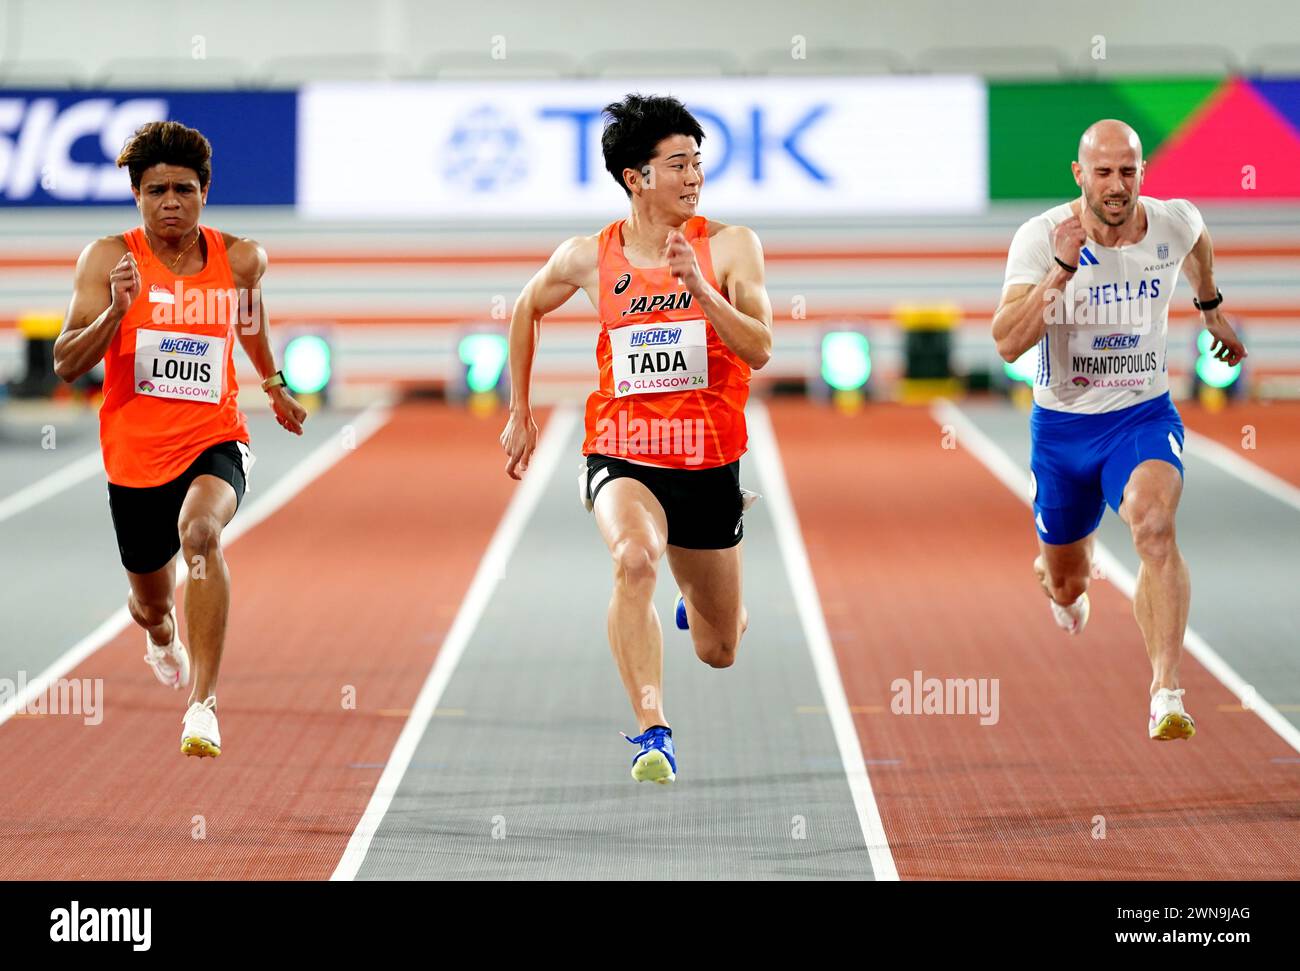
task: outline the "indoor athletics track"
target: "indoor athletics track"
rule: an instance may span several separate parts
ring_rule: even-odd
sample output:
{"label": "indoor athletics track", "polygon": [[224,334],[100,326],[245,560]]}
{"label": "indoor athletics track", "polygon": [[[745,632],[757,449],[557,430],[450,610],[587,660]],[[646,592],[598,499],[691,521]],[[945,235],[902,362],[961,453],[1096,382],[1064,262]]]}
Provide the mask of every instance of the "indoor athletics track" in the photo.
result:
{"label": "indoor athletics track", "polygon": [[[503,475],[502,417],[416,400],[313,415],[302,440],[283,434],[261,413],[254,414],[252,487],[225,538],[235,591],[219,693],[224,752],[218,760],[184,759],[177,750],[184,697],[160,686],[142,660],[142,634],[124,615],[125,586],[112,537],[93,414],[73,411],[57,422],[58,448],[40,449],[41,425],[11,408],[0,435],[0,562],[5,678],[37,688],[52,677],[103,679],[103,721],[22,711],[12,700],[0,712],[0,879],[785,878],[1300,879],[1300,615],[1293,552],[1300,547],[1300,405],[1240,405],[1212,416],[1184,403],[1189,436],[1179,538],[1193,575],[1191,630],[1181,676],[1199,732],[1189,743],[1157,744],[1146,738],[1148,665],[1128,598],[1137,564],[1122,522],[1106,513],[1089,629],[1075,640],[1058,631],[1030,570],[1036,544],[1024,493],[1027,415],[992,399],[931,408],[876,404],[850,414],[804,400],[753,401],[743,481],[766,497],[746,516],[745,581],[751,624],[733,669],[705,667],[670,619],[675,590],[665,567],[656,599],[665,625],[666,709],[677,739],[681,770],[674,786],[637,786],[628,775],[634,726],[604,635],[611,574],[596,528],[575,497],[580,430],[571,404],[545,412],[540,449],[522,485]],[[997,723],[973,714],[897,714],[893,682],[920,677],[997,679]]]}

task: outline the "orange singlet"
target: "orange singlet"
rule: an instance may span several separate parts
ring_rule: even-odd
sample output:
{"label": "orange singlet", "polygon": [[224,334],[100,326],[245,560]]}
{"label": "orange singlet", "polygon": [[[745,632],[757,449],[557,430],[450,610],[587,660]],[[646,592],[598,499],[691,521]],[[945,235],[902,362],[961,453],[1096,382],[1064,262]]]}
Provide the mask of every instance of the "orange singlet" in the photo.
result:
{"label": "orange singlet", "polygon": [[[732,463],[746,451],[747,437],[744,410],[749,391],[750,367],[727,347],[694,304],[692,294],[674,280],[669,267],[637,268],[626,260],[622,239],[624,220],[606,226],[599,235],[598,270],[600,334],[596,345],[600,387],[586,400],[584,454],[601,454],[647,464],[680,469],[707,469]],[[721,292],[714,274],[705,216],[690,218],[681,231],[695,250],[701,272],[710,285]]]}
{"label": "orange singlet", "polygon": [[178,478],[201,452],[223,441],[249,441],[246,419],[238,409],[233,350],[239,318],[237,293],[222,233],[212,228],[200,227],[207,249],[207,262],[199,273],[182,277],[174,275],[152,252],[142,226],[122,234],[141,275],[141,291],[127,311],[105,357],[104,400],[99,414],[102,450],[108,481],[121,486],[150,488]]}

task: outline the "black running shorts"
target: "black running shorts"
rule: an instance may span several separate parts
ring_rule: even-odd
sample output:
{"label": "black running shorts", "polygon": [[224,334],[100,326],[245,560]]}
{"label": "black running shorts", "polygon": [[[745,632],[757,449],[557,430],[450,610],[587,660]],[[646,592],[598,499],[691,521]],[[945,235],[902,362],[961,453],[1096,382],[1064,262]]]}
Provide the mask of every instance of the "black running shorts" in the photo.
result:
{"label": "black running shorts", "polygon": [[230,483],[236,494],[237,504],[241,502],[246,488],[248,446],[243,442],[229,441],[212,446],[201,453],[178,478],[158,486],[139,489],[108,483],[109,504],[122,563],[129,572],[140,574],[151,573],[165,566],[180,550],[179,515],[189,486],[198,475],[213,475]]}
{"label": "black running shorts", "polygon": [[590,454],[587,458],[587,489],[589,498],[593,503],[604,485],[616,478],[631,477],[644,484],[663,507],[668,521],[668,544],[689,549],[724,549],[736,546],[743,537],[743,524],[739,461],[709,469],[675,469],[643,465],[604,455]]}

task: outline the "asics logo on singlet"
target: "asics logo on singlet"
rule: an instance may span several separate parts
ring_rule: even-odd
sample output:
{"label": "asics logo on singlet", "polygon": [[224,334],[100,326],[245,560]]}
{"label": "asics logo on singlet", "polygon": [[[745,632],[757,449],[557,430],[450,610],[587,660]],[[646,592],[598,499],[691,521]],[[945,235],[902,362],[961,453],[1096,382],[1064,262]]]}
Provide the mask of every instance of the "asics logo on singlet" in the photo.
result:
{"label": "asics logo on singlet", "polygon": [[631,347],[652,346],[662,346],[675,344],[681,339],[682,329],[678,328],[657,328],[636,332],[629,335]]}
{"label": "asics logo on singlet", "polygon": [[1126,350],[1136,348],[1140,340],[1140,335],[1134,334],[1117,334],[1095,336],[1091,348],[1097,350]]}
{"label": "asics logo on singlet", "polygon": [[669,311],[690,308],[692,301],[692,296],[687,290],[678,293],[670,294],[641,295],[634,298],[626,309],[622,311],[622,315]]}
{"label": "asics logo on singlet", "polygon": [[627,289],[630,284],[631,277],[630,273],[624,273],[615,284],[613,291],[615,295],[620,295]]}
{"label": "asics logo on singlet", "polygon": [[165,338],[160,341],[159,352],[198,356],[205,355],[211,342],[190,338]]}

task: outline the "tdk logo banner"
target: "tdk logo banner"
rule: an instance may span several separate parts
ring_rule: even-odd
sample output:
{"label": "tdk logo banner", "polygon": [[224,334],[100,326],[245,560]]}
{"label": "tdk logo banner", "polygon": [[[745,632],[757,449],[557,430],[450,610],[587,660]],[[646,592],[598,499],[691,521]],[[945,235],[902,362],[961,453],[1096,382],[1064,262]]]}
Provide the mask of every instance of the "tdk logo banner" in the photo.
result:
{"label": "tdk logo banner", "polygon": [[491,85],[445,82],[382,84],[327,82],[305,85],[299,101],[299,206],[307,216],[476,217],[617,217],[627,203],[604,167],[600,145],[603,106],[634,91],[668,94],[681,100],[700,122],[706,136],[701,148],[705,178],[700,213],[744,212],[754,215],[787,215],[982,211],[987,199],[987,100],[984,82],[972,76],[919,77],[688,79],[507,82]]}
{"label": "tdk logo banner", "polygon": [[0,206],[119,205],[132,199],[128,173],[114,164],[125,142],[138,127],[150,121],[174,119],[201,130],[214,145],[214,174],[209,204],[293,204],[295,197],[296,96],[293,92],[203,93],[96,92],[91,94],[62,92],[0,92]]}
{"label": "tdk logo banner", "polygon": [[[739,117],[728,117],[714,109],[696,106],[691,111],[706,129],[706,146],[713,151],[708,174],[720,178],[733,165],[739,164],[752,181],[761,182],[773,156],[783,156],[813,181],[825,183],[831,181],[824,166],[817,165],[804,143],[815,141],[815,134],[809,131],[831,110],[831,104],[813,102],[779,129],[774,126],[769,112],[761,105],[752,105]],[[589,154],[585,149],[592,139],[598,139],[603,125],[601,108],[574,108],[544,107],[539,114],[542,119],[570,126],[575,140],[574,182],[586,185],[593,176]],[[602,178],[606,177],[603,166],[595,170]]]}

